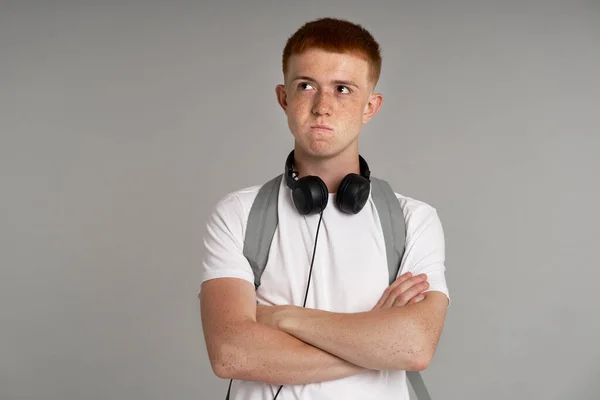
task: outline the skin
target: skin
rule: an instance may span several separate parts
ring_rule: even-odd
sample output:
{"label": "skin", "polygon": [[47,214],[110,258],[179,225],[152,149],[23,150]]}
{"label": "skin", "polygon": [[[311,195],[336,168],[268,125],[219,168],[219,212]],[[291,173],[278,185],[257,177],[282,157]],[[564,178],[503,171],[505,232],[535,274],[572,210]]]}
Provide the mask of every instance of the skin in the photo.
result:
{"label": "skin", "polygon": [[[377,368],[368,368],[354,363],[300,339],[280,328],[282,307],[257,305],[253,284],[241,279],[231,278],[218,278],[203,283],[200,296],[202,325],[209,357],[213,371],[219,378],[244,380],[289,385],[315,383],[339,379]],[[423,283],[422,278],[414,277],[407,273],[398,278],[384,293],[374,309],[384,309],[399,308],[420,302],[424,297],[423,288],[418,286]]]}
{"label": "skin", "polygon": [[[202,325],[211,365],[216,375],[222,378],[265,382],[272,384],[304,384],[339,379],[373,369],[393,369],[414,370],[426,367],[433,354],[443,323],[447,301],[445,295],[437,292],[425,292],[428,288],[426,277],[404,274],[389,287],[369,312],[340,314],[289,306],[257,306],[254,286],[245,280],[233,278],[213,279],[203,283],[200,296]],[[358,152],[358,139],[361,127],[377,114],[383,102],[383,96],[373,92],[376,83],[369,80],[369,63],[357,55],[332,53],[315,49],[290,57],[284,83],[276,87],[277,100],[287,117],[289,129],[295,139],[295,166],[300,176],[319,175],[331,192],[336,192],[342,177],[351,172],[359,173]],[[328,129],[319,128],[314,125],[326,125]]]}
{"label": "skin", "polygon": [[420,274],[416,276],[412,276],[412,273],[408,272],[398,277],[387,289],[386,289],[378,302],[373,308],[373,310],[377,309],[394,307],[395,306],[403,306],[409,304],[414,304],[424,300],[425,296],[424,290],[429,289],[429,285],[426,274]]}
{"label": "skin", "polygon": [[434,355],[442,331],[448,303],[446,295],[439,292],[423,292],[429,286],[424,275],[412,276],[405,274],[400,277],[386,290],[377,304],[370,312],[352,313],[337,313],[289,305],[277,306],[269,306],[257,305],[256,317],[258,322],[290,334],[310,344],[364,368],[379,370],[421,370],[426,369]]}
{"label": "skin", "polygon": [[[358,140],[361,128],[377,114],[383,102],[383,95],[373,92],[375,85],[369,78],[369,63],[363,58],[350,54],[331,53],[318,49],[313,49],[301,54],[297,54],[290,57],[284,84],[277,85],[276,92],[278,102],[287,116],[289,129],[295,139],[295,165],[300,177],[307,175],[318,175],[326,184],[330,192],[336,192],[340,182],[346,174],[352,172],[359,173],[358,152]],[[327,125],[331,130],[317,129],[314,125]]]}

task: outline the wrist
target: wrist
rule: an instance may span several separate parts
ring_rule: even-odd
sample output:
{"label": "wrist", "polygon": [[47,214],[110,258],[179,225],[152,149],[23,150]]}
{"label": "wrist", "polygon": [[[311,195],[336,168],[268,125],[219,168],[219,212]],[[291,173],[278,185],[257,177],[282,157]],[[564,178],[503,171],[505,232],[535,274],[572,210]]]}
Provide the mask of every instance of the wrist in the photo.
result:
{"label": "wrist", "polygon": [[289,333],[288,331],[292,329],[295,325],[296,318],[298,311],[299,307],[292,305],[288,305],[283,307],[282,307],[277,318],[277,328],[285,332]]}

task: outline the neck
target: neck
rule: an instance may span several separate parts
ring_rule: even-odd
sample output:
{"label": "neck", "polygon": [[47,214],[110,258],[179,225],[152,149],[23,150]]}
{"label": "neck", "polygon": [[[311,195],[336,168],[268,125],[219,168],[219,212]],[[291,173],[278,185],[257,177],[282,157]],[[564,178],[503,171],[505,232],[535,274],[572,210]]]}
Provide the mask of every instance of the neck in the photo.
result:
{"label": "neck", "polygon": [[329,157],[325,158],[312,156],[296,149],[294,152],[294,168],[298,173],[299,178],[310,175],[319,176],[327,186],[329,193],[336,193],[342,180],[347,174],[352,173],[360,174],[360,170],[359,155],[357,149],[350,149],[333,157]]}

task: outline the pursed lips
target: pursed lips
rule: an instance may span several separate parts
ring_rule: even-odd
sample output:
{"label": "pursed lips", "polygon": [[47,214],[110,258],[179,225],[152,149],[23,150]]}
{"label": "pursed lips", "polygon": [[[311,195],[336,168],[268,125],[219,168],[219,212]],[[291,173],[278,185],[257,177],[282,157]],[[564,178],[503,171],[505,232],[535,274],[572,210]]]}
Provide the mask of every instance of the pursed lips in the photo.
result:
{"label": "pursed lips", "polygon": [[333,128],[330,127],[326,125],[318,124],[316,125],[312,125],[311,128],[312,130],[317,131],[321,131],[326,132],[333,131]]}

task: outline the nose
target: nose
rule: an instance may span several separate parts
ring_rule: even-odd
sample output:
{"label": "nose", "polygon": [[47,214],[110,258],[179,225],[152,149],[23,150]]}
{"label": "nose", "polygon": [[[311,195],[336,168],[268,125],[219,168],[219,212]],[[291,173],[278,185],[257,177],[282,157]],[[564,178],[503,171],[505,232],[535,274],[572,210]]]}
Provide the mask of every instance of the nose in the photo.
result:
{"label": "nose", "polygon": [[332,100],[329,95],[322,92],[318,92],[314,97],[314,101],[312,111],[316,115],[331,115],[333,107]]}

